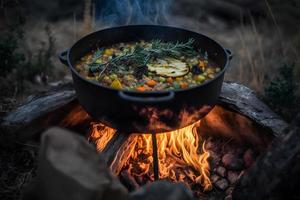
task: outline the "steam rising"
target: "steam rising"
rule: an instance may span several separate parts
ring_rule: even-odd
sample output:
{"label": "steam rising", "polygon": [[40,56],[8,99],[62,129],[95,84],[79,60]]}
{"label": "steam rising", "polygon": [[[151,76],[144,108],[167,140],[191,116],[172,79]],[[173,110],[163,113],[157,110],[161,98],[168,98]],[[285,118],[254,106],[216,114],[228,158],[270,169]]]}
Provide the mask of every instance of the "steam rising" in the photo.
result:
{"label": "steam rising", "polygon": [[98,25],[105,26],[112,26],[134,24],[164,24],[164,25],[168,24],[168,18],[170,10],[171,0],[96,0],[96,20]]}

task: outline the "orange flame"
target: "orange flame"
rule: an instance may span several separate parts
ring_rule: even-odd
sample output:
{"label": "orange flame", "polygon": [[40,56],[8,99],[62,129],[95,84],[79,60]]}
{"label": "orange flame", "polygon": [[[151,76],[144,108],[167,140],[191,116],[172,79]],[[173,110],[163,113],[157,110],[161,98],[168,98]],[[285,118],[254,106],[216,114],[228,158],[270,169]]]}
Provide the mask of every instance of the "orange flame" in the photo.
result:
{"label": "orange flame", "polygon": [[[159,179],[168,179],[174,182],[189,182],[201,184],[205,192],[212,189],[212,185],[210,179],[210,167],[208,161],[209,153],[205,148],[205,141],[198,136],[197,128],[201,122],[198,122],[181,129],[156,135],[157,139],[159,166]],[[115,174],[119,174],[123,170],[127,170],[133,177],[146,177],[151,180],[154,180],[153,168],[152,145],[152,141],[151,134],[132,134],[120,148],[111,166],[112,169]],[[101,129],[100,130],[97,124],[93,124],[93,130],[90,138],[96,142],[98,151],[102,151],[105,146],[115,133],[115,130],[110,128],[103,128],[100,124]]]}
{"label": "orange flame", "polygon": [[97,151],[101,152],[105,148],[108,143],[112,138],[116,132],[116,130],[106,126],[100,123],[91,123],[92,129],[92,131],[90,135],[89,140],[90,140],[94,141],[96,145]]}

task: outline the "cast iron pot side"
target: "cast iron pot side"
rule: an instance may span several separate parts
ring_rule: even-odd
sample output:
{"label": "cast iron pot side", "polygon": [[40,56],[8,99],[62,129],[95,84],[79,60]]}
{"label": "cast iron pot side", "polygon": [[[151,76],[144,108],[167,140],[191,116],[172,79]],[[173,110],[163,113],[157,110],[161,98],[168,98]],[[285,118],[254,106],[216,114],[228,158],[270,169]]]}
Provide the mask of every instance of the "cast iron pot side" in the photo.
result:
{"label": "cast iron pot side", "polygon": [[[232,53],[213,40],[201,34],[178,28],[165,26],[149,25],[132,25],[105,29],[89,34],[78,41],[68,50],[61,53],[59,57],[62,63],[68,66],[72,73],[75,88],[79,102],[91,117],[107,125],[125,133],[159,133],[178,129],[194,123],[203,117],[213,108],[217,101],[221,90],[225,71],[232,57]],[[195,48],[208,53],[208,57],[214,61],[222,70],[215,78],[201,85],[191,88],[168,91],[155,91],[143,92],[119,90],[103,86],[97,83],[87,80],[76,71],[73,66],[78,60],[92,50],[98,47],[107,46],[122,42],[129,42],[142,40],[149,41],[155,39],[159,39],[163,41],[174,41],[186,42],[189,38],[193,38]]]}

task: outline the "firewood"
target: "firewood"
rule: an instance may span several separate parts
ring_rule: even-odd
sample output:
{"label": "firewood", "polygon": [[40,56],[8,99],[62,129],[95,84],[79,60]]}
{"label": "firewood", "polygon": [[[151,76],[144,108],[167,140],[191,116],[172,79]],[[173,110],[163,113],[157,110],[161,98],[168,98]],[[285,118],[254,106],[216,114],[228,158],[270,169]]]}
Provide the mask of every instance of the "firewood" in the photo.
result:
{"label": "firewood", "polygon": [[108,143],[104,149],[101,153],[105,159],[105,164],[106,162],[108,166],[110,166],[116,157],[117,154],[122,145],[123,145],[128,138],[129,136],[129,134],[125,134],[117,132],[113,137]]}
{"label": "firewood", "polygon": [[[16,140],[24,142],[33,138],[38,138],[42,132],[44,130],[51,126],[55,126],[60,125],[64,127],[61,122],[65,121],[68,116],[73,109],[78,108],[78,112],[84,112],[83,108],[78,107],[78,102],[76,98],[76,93],[71,85],[66,85],[66,86],[50,90],[50,91],[38,94],[3,118],[0,123],[0,130],[3,139],[15,141]],[[287,126],[287,124],[257,97],[253,91],[242,85],[235,83],[224,83],[222,89],[218,104],[220,109],[231,111],[236,114],[247,118],[255,124],[264,128],[272,135],[279,137]],[[87,119],[82,123],[72,130],[74,130],[83,125],[83,130],[89,124]],[[72,129],[72,126],[65,127]]]}
{"label": "firewood", "polygon": [[137,183],[135,179],[128,171],[125,170],[121,172],[119,176],[120,176],[120,180],[123,184],[124,185],[126,186],[129,191],[133,191],[139,188],[140,187],[138,183]]}

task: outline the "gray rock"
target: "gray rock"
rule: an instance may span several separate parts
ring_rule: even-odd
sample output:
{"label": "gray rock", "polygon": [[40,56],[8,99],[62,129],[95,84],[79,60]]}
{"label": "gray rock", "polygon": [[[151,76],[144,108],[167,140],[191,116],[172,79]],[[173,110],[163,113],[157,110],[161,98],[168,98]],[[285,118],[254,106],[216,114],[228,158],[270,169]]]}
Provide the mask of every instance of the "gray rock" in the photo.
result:
{"label": "gray rock", "polygon": [[228,181],[232,184],[235,184],[238,179],[239,175],[239,173],[234,171],[228,171],[227,173],[227,177]]}
{"label": "gray rock", "polygon": [[38,165],[38,179],[39,183],[36,190],[39,191],[39,199],[48,200],[64,200],[68,199],[73,200],[103,200],[120,200],[127,199],[127,191],[113,175],[109,171],[95,149],[89,144],[85,138],[63,129],[55,128],[51,128],[43,134]]}
{"label": "gray rock", "polygon": [[214,169],[217,165],[218,167],[218,165],[221,160],[221,159],[220,155],[216,153],[213,151],[209,150],[209,154],[210,154],[209,160],[211,164],[211,165]]}
{"label": "gray rock", "polygon": [[216,151],[218,150],[218,146],[219,145],[215,144],[214,139],[213,137],[209,137],[205,142],[205,147],[207,150]]}
{"label": "gray rock", "polygon": [[228,187],[226,190],[226,195],[232,195],[232,193],[234,189],[234,187]]}
{"label": "gray rock", "polygon": [[245,150],[240,147],[234,147],[235,149],[235,151],[234,151],[236,155],[239,155],[237,156],[242,157],[244,152],[244,151]]}
{"label": "gray rock", "polygon": [[174,184],[166,181],[158,181],[142,187],[129,195],[129,200],[194,200],[194,198],[192,192],[188,189],[181,183]]}
{"label": "gray rock", "polygon": [[210,179],[212,182],[213,183],[217,182],[220,178],[218,175],[214,174],[215,175],[211,175],[210,178]]}
{"label": "gray rock", "polygon": [[222,162],[225,167],[226,168],[230,170],[240,170],[242,169],[244,164],[243,165],[243,160],[238,157],[237,155],[230,153],[226,154],[222,157]]}
{"label": "gray rock", "polygon": [[241,171],[238,177],[238,180],[242,178],[244,175],[245,174],[245,170]]}
{"label": "gray rock", "polygon": [[250,167],[254,162],[255,160],[254,156],[254,152],[250,149],[249,149],[244,153],[243,158],[245,165],[246,168]]}
{"label": "gray rock", "polygon": [[222,152],[223,154],[221,155],[230,154],[235,154],[236,150],[236,147],[233,147],[233,146],[230,142],[222,146]]}
{"label": "gray rock", "polygon": [[224,191],[225,190],[227,189],[228,185],[229,185],[227,180],[223,178],[214,183],[215,187],[219,189]]}
{"label": "gray rock", "polygon": [[220,166],[216,168],[216,173],[222,177],[225,177],[226,175],[226,169],[224,167]]}

